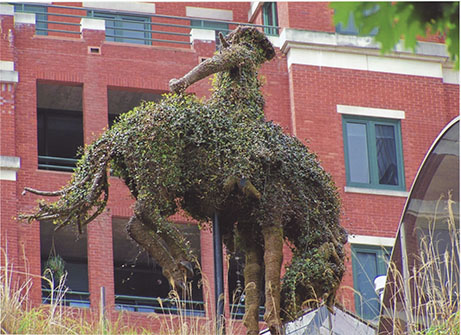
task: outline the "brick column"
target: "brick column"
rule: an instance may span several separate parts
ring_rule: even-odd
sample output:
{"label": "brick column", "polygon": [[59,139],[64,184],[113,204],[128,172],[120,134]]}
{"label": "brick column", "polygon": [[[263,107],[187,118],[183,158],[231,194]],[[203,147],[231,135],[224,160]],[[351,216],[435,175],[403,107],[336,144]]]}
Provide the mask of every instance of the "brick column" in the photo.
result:
{"label": "brick column", "polygon": [[[19,261],[18,246],[18,223],[14,218],[17,214],[17,171],[20,167],[20,159],[16,155],[15,99],[15,95],[16,85],[18,81],[18,74],[15,70],[14,55],[14,6],[6,4],[0,4],[0,119],[0,234],[0,264],[4,266],[7,261],[9,266],[14,266],[14,269],[18,270]],[[16,282],[16,275],[12,278]]]}
{"label": "brick column", "polygon": [[[82,37],[88,45],[88,53],[84,78],[83,95],[83,116],[84,138],[84,143],[89,144],[99,135],[108,124],[107,89],[106,78],[94,75],[96,73],[100,73],[104,65],[103,59],[101,56],[101,45],[105,39],[104,20],[87,19],[83,18],[81,23],[82,31]],[[99,53],[93,53],[92,50],[99,50]]]}
{"label": "brick column", "polygon": [[202,279],[204,284],[202,288],[203,292],[203,298],[207,308],[206,312],[208,316],[212,317],[215,313],[214,294],[215,285],[214,287],[214,269],[213,240],[212,231],[203,229],[205,230],[201,230],[200,240],[201,250],[201,257]]}
{"label": "brick column", "polygon": [[112,221],[109,212],[104,212],[94,221],[89,224],[87,229],[88,237],[88,274],[91,309],[95,315],[99,315],[101,299],[101,287],[105,287],[105,301],[106,315],[109,319],[115,303],[114,292],[113,257],[112,234]]}
{"label": "brick column", "polygon": [[[85,145],[92,143],[104,130],[108,125],[107,88],[106,78],[94,75],[99,72],[104,65],[101,55],[101,46],[105,39],[105,27],[104,20],[82,18],[81,23],[82,38],[88,46],[88,52],[84,74],[83,95],[83,128]],[[91,309],[95,316],[100,316],[101,300],[101,288],[105,289],[105,301],[106,317],[111,318],[113,308],[115,303],[114,294],[113,255],[112,232],[112,222],[111,215],[106,211],[88,225],[88,274]]]}

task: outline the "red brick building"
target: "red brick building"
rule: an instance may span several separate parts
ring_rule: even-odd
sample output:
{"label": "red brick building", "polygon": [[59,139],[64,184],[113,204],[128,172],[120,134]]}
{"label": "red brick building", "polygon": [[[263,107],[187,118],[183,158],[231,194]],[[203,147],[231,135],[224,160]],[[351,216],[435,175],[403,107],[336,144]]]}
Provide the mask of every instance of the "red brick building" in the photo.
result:
{"label": "red brick building", "polygon": [[[57,190],[69,180],[78,147],[89,143],[114,121],[115,116],[129,110],[143,100],[157,100],[167,90],[170,78],[179,78],[216,50],[216,32],[232,30],[239,22],[261,25],[277,49],[277,57],[262,67],[261,74],[265,79],[266,116],[306,143],[318,156],[324,168],[332,174],[342,198],[342,223],[349,233],[347,272],[338,299],[348,309],[371,321],[376,318],[379,306],[372,284],[374,277],[386,272],[385,259],[392,246],[409,187],[426,152],[437,135],[459,112],[459,73],[454,71],[441,39],[436,37],[421,41],[415,54],[405,51],[399,44],[391,55],[382,55],[370,36],[360,37],[350,27],[334,26],[328,3],[305,2],[237,2],[127,3],[82,2],[50,4],[0,4],[0,89],[1,121],[0,125],[1,245],[14,269],[32,274],[31,300],[36,304],[46,303],[49,293],[40,276],[49,257],[58,254],[66,261],[68,295],[66,303],[98,316],[102,287],[105,291],[104,302],[108,317],[116,318],[120,310],[139,325],[153,327],[149,312],[161,312],[156,300],[167,297],[168,286],[157,265],[128,240],[123,230],[124,223],[131,216],[133,200],[123,182],[112,176],[108,210],[88,226],[83,236],[77,239],[74,231],[60,230],[54,239],[51,224],[47,222],[20,223],[14,219],[19,213],[33,210],[38,197],[20,195],[26,186],[44,190]],[[195,284],[188,313],[204,316],[203,305],[213,294],[213,261],[211,232],[198,230],[195,225],[178,216],[177,223],[190,237],[199,255],[204,278],[210,289],[205,294]],[[233,259],[225,285],[230,295],[242,285],[241,264]],[[210,81],[204,79],[188,90],[199,96],[209,96]]]}

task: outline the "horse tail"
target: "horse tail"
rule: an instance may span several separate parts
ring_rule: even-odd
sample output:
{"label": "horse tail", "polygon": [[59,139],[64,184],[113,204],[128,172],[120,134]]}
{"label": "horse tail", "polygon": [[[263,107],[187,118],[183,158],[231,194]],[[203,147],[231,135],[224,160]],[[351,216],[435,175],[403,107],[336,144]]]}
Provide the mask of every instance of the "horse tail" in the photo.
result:
{"label": "horse tail", "polygon": [[51,220],[60,227],[67,225],[76,224],[81,234],[82,232],[82,227],[90,222],[103,212],[107,204],[109,184],[108,181],[108,168],[112,155],[114,145],[109,132],[106,132],[95,141],[86,147],[83,155],[78,162],[75,170],[70,181],[65,187],[60,190],[51,192],[38,190],[28,187],[24,188],[23,195],[28,192],[42,196],[59,197],[57,201],[49,203],[42,200],[39,204],[37,209],[34,213],[28,214],[21,214],[18,218],[30,222],[34,220]]}

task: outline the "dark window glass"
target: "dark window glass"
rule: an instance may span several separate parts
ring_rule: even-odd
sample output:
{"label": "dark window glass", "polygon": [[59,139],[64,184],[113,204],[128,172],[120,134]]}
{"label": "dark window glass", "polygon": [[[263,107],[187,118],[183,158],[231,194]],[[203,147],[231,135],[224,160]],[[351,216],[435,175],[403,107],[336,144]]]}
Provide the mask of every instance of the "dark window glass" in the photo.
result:
{"label": "dark window glass", "polygon": [[126,90],[119,88],[109,88],[107,92],[108,100],[108,116],[109,126],[110,128],[117,119],[120,114],[125,113],[140,105],[144,101],[152,101],[159,102],[162,98],[162,93],[158,92],[148,92],[142,91]]}
{"label": "dark window glass", "polygon": [[83,146],[83,123],[82,112],[69,111],[63,110],[38,109],[37,113],[38,121],[38,144],[39,168],[43,169],[64,170],[72,170],[76,163],[78,149]]}
{"label": "dark window glass", "polygon": [[[245,312],[245,294],[244,271],[245,257],[243,253],[237,252],[230,255],[229,261],[228,280],[229,297],[231,317],[239,320],[243,319]],[[263,321],[265,296],[264,289],[264,281],[261,282],[259,317],[260,321]]]}
{"label": "dark window glass", "polygon": [[397,159],[395,135],[395,127],[391,125],[375,125],[376,142],[379,182],[380,184],[387,185],[398,185],[398,178]]}
{"label": "dark window glass", "polygon": [[56,225],[49,221],[40,221],[40,239],[41,261],[42,274],[45,279],[42,280],[42,301],[45,303],[50,303],[52,298],[56,299],[65,292],[62,302],[67,306],[82,307],[89,307],[88,272],[87,249],[87,238],[86,229],[83,230],[83,234],[79,236],[75,227],[67,226],[55,231]]}
{"label": "dark window glass", "polygon": [[[144,251],[133,241],[129,237],[126,231],[127,219],[114,218],[112,222],[113,234],[115,301],[117,309],[142,312],[175,313],[179,310],[176,302],[167,300],[172,289],[167,279],[163,276],[161,267]],[[181,313],[189,315],[204,315],[204,310],[202,292],[200,284],[201,278],[200,274],[195,275],[185,296],[181,297],[183,304]],[[188,238],[194,251],[199,255],[200,251],[200,232],[196,224],[178,224],[177,226]]]}

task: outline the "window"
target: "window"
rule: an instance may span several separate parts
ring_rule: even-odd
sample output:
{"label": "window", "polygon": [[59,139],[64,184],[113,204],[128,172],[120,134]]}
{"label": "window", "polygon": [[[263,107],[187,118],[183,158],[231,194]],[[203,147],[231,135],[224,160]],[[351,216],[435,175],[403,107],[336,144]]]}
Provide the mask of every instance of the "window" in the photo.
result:
{"label": "window", "polygon": [[376,321],[380,311],[380,300],[375,290],[374,283],[374,279],[379,276],[386,274],[388,261],[391,253],[390,248],[375,246],[371,246],[351,244],[352,254],[352,260],[353,276],[355,295],[355,303],[356,313],[366,320]]}
{"label": "window", "polygon": [[47,13],[47,7],[45,6],[25,4],[14,4],[15,13],[16,12],[20,12],[35,13],[36,15],[36,23],[35,27],[36,31],[36,35],[47,35],[48,23],[47,24],[48,19],[46,14],[43,13]]}
{"label": "window", "polygon": [[[342,23],[337,24],[335,28],[336,33],[347,35],[359,35],[359,30],[355,24],[354,13],[351,12],[349,16],[348,23],[344,27]],[[374,9],[370,9],[365,12],[366,15],[370,15],[374,13],[373,12],[377,10],[378,8],[376,5]],[[375,29],[372,29],[368,36],[375,36],[378,32],[378,28],[373,28]]]}
{"label": "window", "polygon": [[222,33],[225,37],[229,32],[229,24],[224,22],[212,21],[203,20],[195,19],[191,19],[190,22],[192,28],[199,28],[204,29],[215,30],[215,37],[216,49],[220,48],[221,42],[219,38],[219,33]]}
{"label": "window", "polygon": [[101,12],[91,11],[87,15],[96,18],[101,18],[105,20],[106,30],[106,40],[109,41],[122,42],[140,44],[151,45],[150,26],[150,18],[145,16],[125,15]]}
{"label": "window", "polygon": [[70,86],[55,84],[41,84],[40,82],[37,86],[37,113],[38,157],[38,169],[72,171],[75,167],[79,148],[83,146],[83,124],[82,101],[82,86]]}
{"label": "window", "polygon": [[[271,26],[278,27],[277,6],[276,2],[265,2],[263,5],[262,9],[263,19],[263,24],[266,26]],[[264,27],[264,32],[269,35],[278,35],[278,30],[279,29],[275,28],[266,27],[265,29]]]}
{"label": "window", "polygon": [[[245,261],[244,253],[236,252],[231,254],[229,259],[228,282],[229,298],[231,317],[239,320],[243,319],[245,312],[245,294],[244,290],[245,286],[244,279],[244,272],[243,272]],[[262,279],[261,284],[260,299],[259,316],[259,320],[263,322],[264,311],[265,291],[264,286],[264,282]]]}
{"label": "window", "polygon": [[[89,307],[88,272],[87,249],[87,236],[85,227],[80,237],[75,227],[66,226],[56,232],[56,226],[50,221],[40,221],[40,242],[42,275],[49,280],[42,279],[42,299],[43,303],[50,303],[52,298],[57,299],[65,290],[65,294],[62,301],[64,305],[78,307]],[[58,287],[61,279],[62,286]]]}
{"label": "window", "polygon": [[400,126],[400,120],[357,117],[353,116],[343,116],[343,127],[347,185],[349,186],[388,189],[401,190],[405,190],[403,161]]}
{"label": "window", "polygon": [[[115,303],[117,309],[122,310],[141,312],[176,313],[179,307],[172,301],[168,299],[171,288],[167,279],[163,276],[161,267],[129,237],[126,231],[127,219],[113,218],[112,222],[114,265]],[[181,301],[182,315],[204,315],[204,306],[201,287],[201,274],[196,274],[186,292],[186,300]],[[200,255],[200,232],[197,224],[184,224],[177,224],[177,226],[191,243],[192,248],[196,254]]]}
{"label": "window", "polygon": [[107,92],[108,100],[108,114],[109,126],[110,128],[120,114],[125,113],[140,105],[142,101],[152,101],[159,102],[162,98],[162,93],[158,92],[146,91],[138,91],[130,90],[119,88],[109,88]]}

